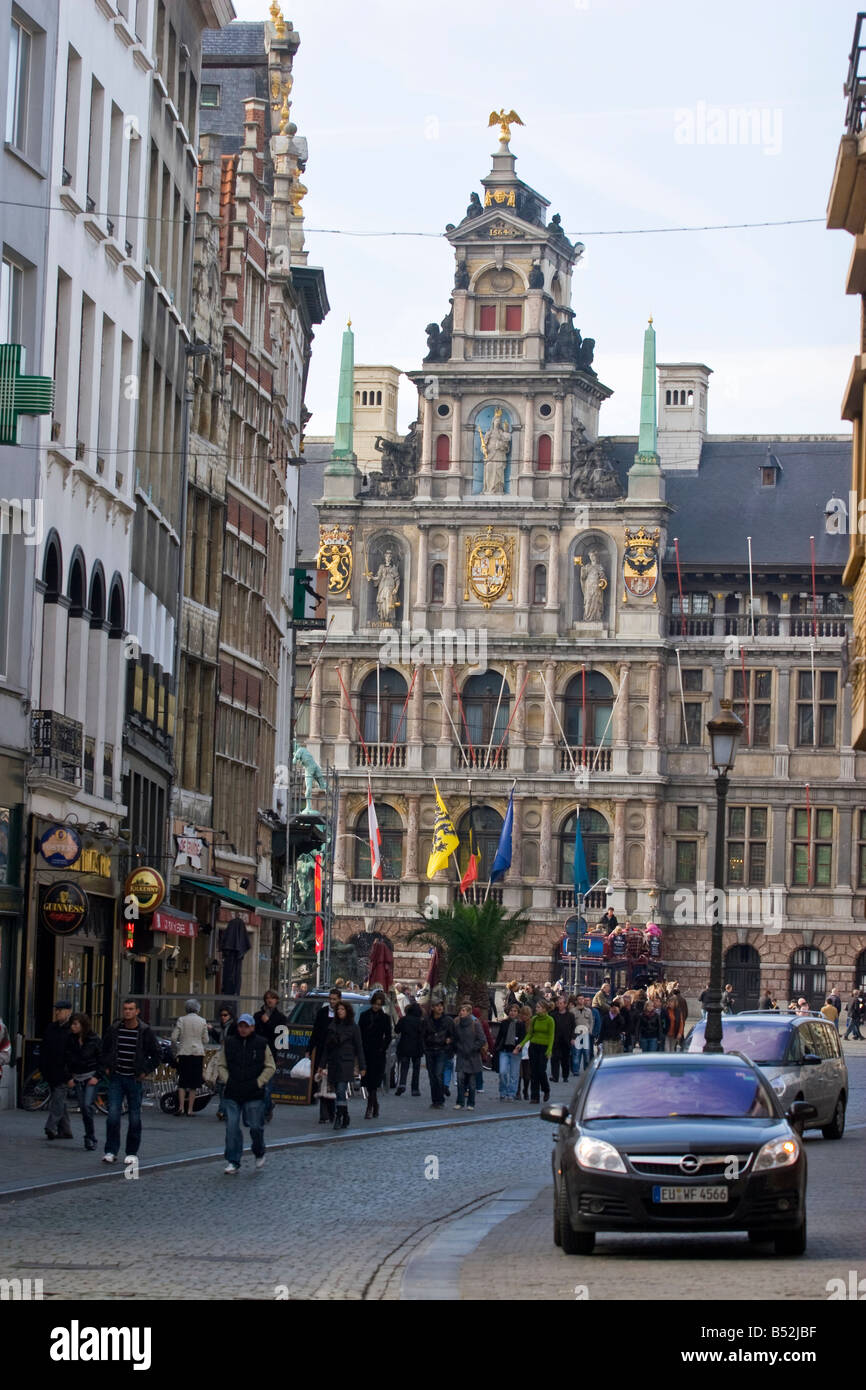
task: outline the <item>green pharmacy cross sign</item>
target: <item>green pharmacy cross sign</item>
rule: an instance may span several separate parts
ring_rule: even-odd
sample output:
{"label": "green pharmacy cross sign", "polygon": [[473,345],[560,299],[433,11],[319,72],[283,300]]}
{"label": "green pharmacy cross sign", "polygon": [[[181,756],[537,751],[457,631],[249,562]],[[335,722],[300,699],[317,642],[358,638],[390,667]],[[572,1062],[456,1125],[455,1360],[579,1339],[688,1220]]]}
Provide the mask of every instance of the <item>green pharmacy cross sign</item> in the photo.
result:
{"label": "green pharmacy cross sign", "polygon": [[25,348],[16,344],[1,344],[0,349],[0,444],[18,445],[18,420],[21,415],[32,416],[52,413],[54,398],[54,383],[52,377],[28,376],[21,374],[25,361]]}

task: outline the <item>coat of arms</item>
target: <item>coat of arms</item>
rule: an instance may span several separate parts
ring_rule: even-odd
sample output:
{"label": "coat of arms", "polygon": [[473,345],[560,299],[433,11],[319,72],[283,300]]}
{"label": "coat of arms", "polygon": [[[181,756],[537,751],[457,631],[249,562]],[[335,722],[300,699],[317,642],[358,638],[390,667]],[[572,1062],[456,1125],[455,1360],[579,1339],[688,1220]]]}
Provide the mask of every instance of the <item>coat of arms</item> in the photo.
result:
{"label": "coat of arms", "polygon": [[655,591],[658,579],[658,555],[660,535],[660,527],[651,532],[642,526],[635,530],[626,528],[625,535],[626,542],[623,560],[624,603],[630,595],[634,597],[646,597],[653,594],[653,602],[657,602]]}
{"label": "coat of arms", "polygon": [[337,524],[330,527],[320,526],[320,544],[317,556],[317,568],[328,570],[328,589],[330,594],[337,595],[347,591],[351,581],[353,566],[352,545],[354,526]]}
{"label": "coat of arms", "polygon": [[466,588],[463,601],[469,601],[469,589],[487,609],[508,590],[507,599],[512,600],[511,579],[514,539],[492,531],[492,527],[488,526],[485,534],[466,538]]}

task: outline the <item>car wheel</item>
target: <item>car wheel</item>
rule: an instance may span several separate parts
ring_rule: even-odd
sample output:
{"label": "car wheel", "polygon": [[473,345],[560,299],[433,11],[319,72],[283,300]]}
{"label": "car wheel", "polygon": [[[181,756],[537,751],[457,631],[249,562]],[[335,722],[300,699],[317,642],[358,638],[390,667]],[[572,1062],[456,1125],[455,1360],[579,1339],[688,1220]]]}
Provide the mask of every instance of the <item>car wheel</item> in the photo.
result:
{"label": "car wheel", "polygon": [[567,1255],[588,1255],[592,1253],[595,1242],[595,1232],[575,1232],[571,1223],[565,1178],[564,1174],[560,1186],[557,1211],[562,1250]]}
{"label": "car wheel", "polygon": [[807,1231],[805,1215],[801,1225],[793,1230],[781,1232],[774,1237],[775,1254],[782,1256],[799,1256],[805,1254],[807,1242]]}
{"label": "car wheel", "polygon": [[832,1121],[821,1129],[824,1139],[833,1140],[841,1139],[844,1133],[846,1108],[844,1095],[840,1094],[837,1100]]}

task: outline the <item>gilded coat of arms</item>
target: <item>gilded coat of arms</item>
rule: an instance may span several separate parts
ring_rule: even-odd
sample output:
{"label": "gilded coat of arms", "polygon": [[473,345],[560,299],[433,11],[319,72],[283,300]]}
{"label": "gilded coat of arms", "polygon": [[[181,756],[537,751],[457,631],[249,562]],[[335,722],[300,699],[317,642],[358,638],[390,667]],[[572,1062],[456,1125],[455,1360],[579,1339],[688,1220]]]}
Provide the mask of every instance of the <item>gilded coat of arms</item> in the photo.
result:
{"label": "gilded coat of arms", "polygon": [[658,580],[658,555],[660,536],[660,527],[651,532],[643,526],[635,530],[626,528],[625,535],[626,542],[623,560],[624,601],[627,602],[628,596],[645,598],[652,594],[654,603],[658,601],[655,591]]}
{"label": "gilded coat of arms", "polygon": [[489,525],[485,534],[466,538],[466,588],[463,601],[469,601],[469,589],[487,609],[507,591],[508,600],[512,600],[511,581],[514,539],[496,532]]}
{"label": "gilded coat of arms", "polygon": [[354,526],[337,524],[330,527],[320,526],[320,544],[317,556],[317,568],[328,570],[328,589],[330,594],[336,595],[348,592],[353,570],[353,557],[352,546]]}

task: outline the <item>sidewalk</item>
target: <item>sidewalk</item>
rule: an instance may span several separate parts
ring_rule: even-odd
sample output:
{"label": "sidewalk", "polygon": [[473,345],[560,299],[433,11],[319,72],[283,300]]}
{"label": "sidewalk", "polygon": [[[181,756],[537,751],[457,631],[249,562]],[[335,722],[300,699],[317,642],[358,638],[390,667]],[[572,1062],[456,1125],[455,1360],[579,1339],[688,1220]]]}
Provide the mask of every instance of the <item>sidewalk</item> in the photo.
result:
{"label": "sidewalk", "polygon": [[[444,1111],[431,1111],[426,1074],[422,1072],[420,1097],[380,1095],[380,1119],[364,1121],[365,1103],[360,1097],[349,1102],[350,1129],[337,1132],[329,1125],[318,1126],[319,1106],[276,1105],[272,1122],[266,1126],[266,1146],[271,1149],[311,1143],[334,1142],[367,1134],[386,1134],[398,1129],[473,1123],[510,1118],[523,1118],[538,1113],[539,1105],[502,1103],[498,1099],[498,1078],[485,1070],[484,1091],[478,1095],[474,1115],[454,1111],[455,1087]],[[95,1115],[97,1150],[89,1153],[83,1148],[83,1124],[79,1114],[70,1115],[74,1139],[47,1141],[44,1131],[46,1111],[28,1112],[19,1109],[0,1112],[0,1199],[33,1194],[84,1181],[115,1180],[123,1171],[123,1153],[112,1167],[103,1163],[106,1117]],[[203,1111],[188,1119],[163,1114],[156,1106],[142,1108],[142,1141],[139,1156],[141,1170],[218,1158],[223,1156],[225,1125],[216,1120],[216,1096]],[[572,1088],[554,1084],[550,1098],[565,1102]],[[124,1116],[121,1134],[125,1138],[127,1122]],[[246,1148],[249,1136],[244,1130]]]}

